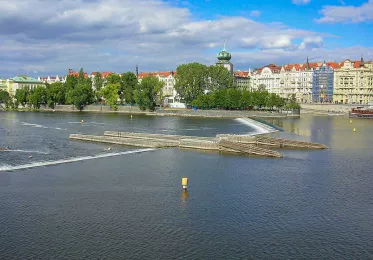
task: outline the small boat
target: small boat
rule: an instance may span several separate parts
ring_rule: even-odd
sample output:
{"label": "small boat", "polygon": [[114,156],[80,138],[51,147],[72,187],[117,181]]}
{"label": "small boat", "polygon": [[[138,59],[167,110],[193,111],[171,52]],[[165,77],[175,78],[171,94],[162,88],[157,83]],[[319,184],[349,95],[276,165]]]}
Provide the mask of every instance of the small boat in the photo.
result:
{"label": "small boat", "polygon": [[7,147],[0,147],[0,151],[8,151],[10,149]]}
{"label": "small boat", "polygon": [[352,118],[366,118],[373,119],[373,106],[369,106],[371,107],[361,107],[353,108],[349,113],[349,117]]}

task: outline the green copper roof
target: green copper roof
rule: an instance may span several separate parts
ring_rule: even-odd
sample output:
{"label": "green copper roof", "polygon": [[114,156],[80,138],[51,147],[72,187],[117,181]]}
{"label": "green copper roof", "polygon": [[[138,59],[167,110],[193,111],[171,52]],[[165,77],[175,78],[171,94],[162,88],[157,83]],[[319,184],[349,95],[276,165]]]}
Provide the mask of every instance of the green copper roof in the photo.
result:
{"label": "green copper roof", "polygon": [[40,83],[40,84],[44,83],[40,81],[31,77],[24,75],[19,75],[17,76],[9,79],[12,80],[15,82],[36,83]]}
{"label": "green copper roof", "polygon": [[231,59],[231,55],[230,53],[226,51],[225,44],[225,40],[224,43],[224,47],[222,51],[218,53],[217,57],[219,61],[229,61]]}

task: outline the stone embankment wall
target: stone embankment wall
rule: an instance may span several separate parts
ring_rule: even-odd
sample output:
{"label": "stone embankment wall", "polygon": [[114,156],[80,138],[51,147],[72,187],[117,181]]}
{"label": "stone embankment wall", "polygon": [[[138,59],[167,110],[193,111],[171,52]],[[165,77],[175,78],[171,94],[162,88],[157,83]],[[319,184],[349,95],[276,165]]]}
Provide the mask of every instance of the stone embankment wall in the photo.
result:
{"label": "stone embankment wall", "polygon": [[[146,111],[142,111],[136,106],[118,106],[118,110],[114,111],[110,106],[93,105],[89,105],[84,108],[83,112],[110,113],[125,113],[150,115],[159,116],[173,116],[196,117],[225,118],[243,118],[252,117],[271,118],[300,117],[299,113],[293,113],[285,111],[281,112],[253,111],[241,111],[219,110],[203,110],[181,109],[157,109],[153,112]],[[60,112],[79,112],[73,105],[58,105],[53,109],[46,107],[41,107],[40,110],[43,111],[52,111],[54,110]],[[20,110],[24,108],[20,106]]]}
{"label": "stone embankment wall", "polygon": [[255,111],[241,111],[219,110],[194,110],[190,109],[178,110],[170,110],[166,109],[164,110],[160,110],[156,111],[156,115],[173,116],[201,117],[232,118],[258,117],[278,118],[279,117],[299,117],[299,114],[292,114],[283,112],[281,113],[277,112]]}
{"label": "stone embankment wall", "polygon": [[355,108],[359,106],[365,106],[363,105],[352,105],[334,104],[301,104],[302,112],[312,111],[316,112],[333,113],[347,113],[353,108]]}

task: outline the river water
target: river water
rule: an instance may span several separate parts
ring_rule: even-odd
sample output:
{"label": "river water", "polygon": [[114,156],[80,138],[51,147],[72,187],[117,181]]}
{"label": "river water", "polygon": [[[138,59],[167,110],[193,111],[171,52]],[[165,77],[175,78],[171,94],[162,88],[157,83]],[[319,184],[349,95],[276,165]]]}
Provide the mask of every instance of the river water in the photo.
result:
{"label": "river water", "polygon": [[[9,147],[10,151],[0,151],[0,259],[373,259],[373,140],[372,136],[373,120],[355,119],[350,124],[350,119],[340,116],[333,117],[305,115],[298,119],[268,120],[286,130],[275,135],[327,144],[331,149],[318,151],[280,150],[286,157],[281,159],[251,157],[178,149],[145,150],[112,145],[110,151],[105,150],[109,145],[71,141],[67,138],[71,133],[102,134],[105,130],[210,136],[220,133],[254,133],[256,128],[239,120],[141,116],[135,115],[131,121],[128,115],[81,113],[52,113],[0,112],[0,147]],[[185,176],[189,177],[189,188],[187,194],[181,190],[181,178]]]}

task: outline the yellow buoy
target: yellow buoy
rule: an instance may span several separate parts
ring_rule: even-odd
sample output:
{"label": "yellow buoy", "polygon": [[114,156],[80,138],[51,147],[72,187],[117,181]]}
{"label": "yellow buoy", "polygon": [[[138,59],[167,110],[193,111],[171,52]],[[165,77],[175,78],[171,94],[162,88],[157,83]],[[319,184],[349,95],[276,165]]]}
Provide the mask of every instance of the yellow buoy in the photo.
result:
{"label": "yellow buoy", "polygon": [[81,123],[84,123],[84,120],[81,120]]}
{"label": "yellow buoy", "polygon": [[131,120],[133,116],[131,114],[130,118],[131,116]]}
{"label": "yellow buoy", "polygon": [[187,188],[188,182],[188,178],[184,177],[183,179],[182,177],[182,187],[185,191]]}
{"label": "yellow buoy", "polygon": [[356,132],[356,128],[353,128],[353,132]]}
{"label": "yellow buoy", "polygon": [[352,123],[352,120],[350,120],[350,123]]}

